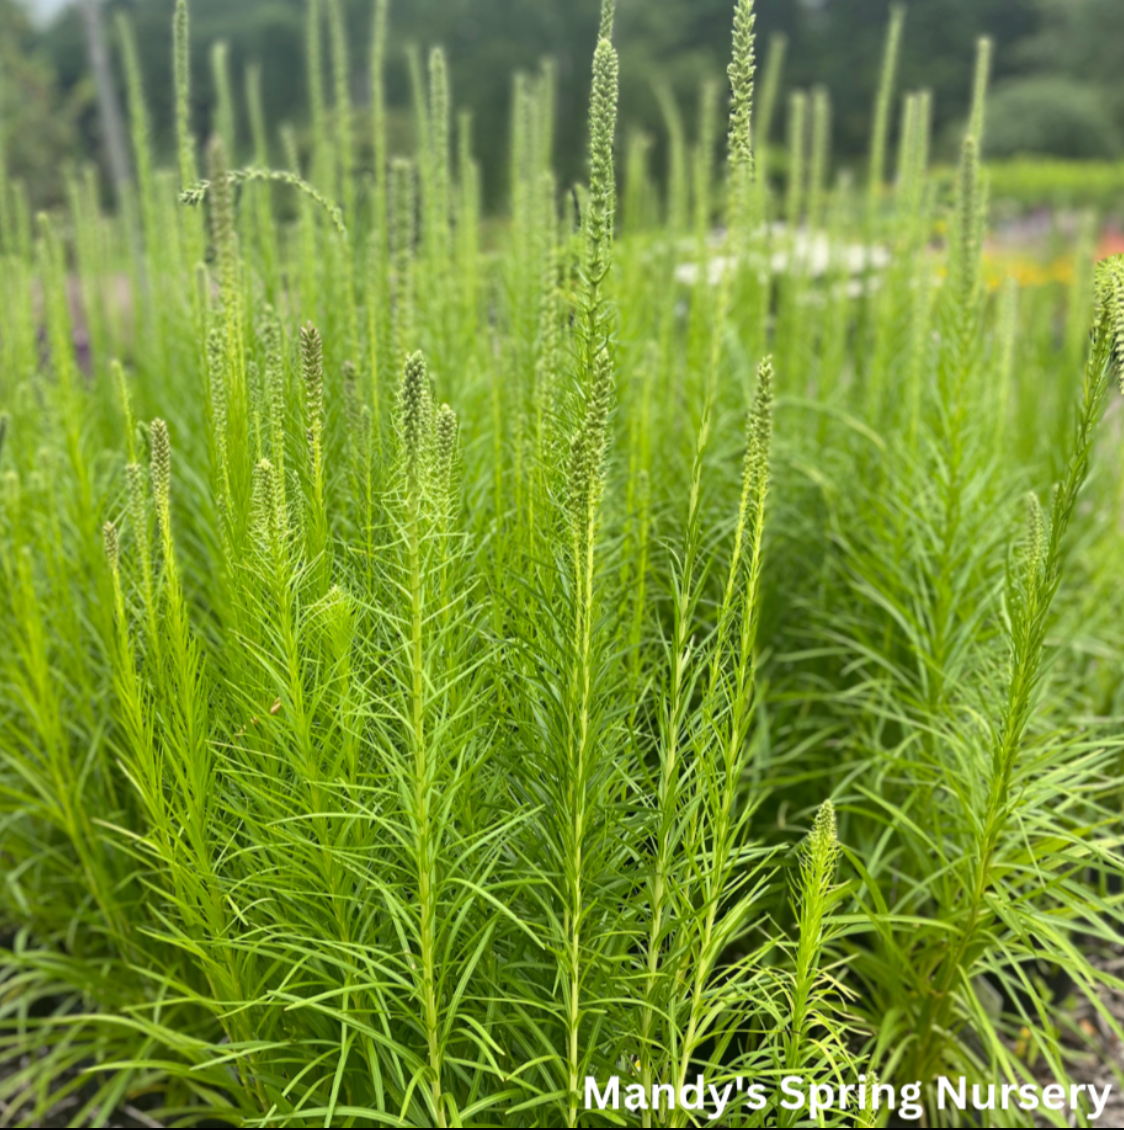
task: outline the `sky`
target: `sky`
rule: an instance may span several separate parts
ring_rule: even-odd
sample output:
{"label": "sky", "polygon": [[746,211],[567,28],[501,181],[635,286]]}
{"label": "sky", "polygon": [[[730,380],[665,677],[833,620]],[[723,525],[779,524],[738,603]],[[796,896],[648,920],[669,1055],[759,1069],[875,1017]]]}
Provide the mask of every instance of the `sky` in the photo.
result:
{"label": "sky", "polygon": [[31,14],[36,21],[41,22],[48,20],[63,8],[67,6],[73,0],[22,0],[23,5]]}

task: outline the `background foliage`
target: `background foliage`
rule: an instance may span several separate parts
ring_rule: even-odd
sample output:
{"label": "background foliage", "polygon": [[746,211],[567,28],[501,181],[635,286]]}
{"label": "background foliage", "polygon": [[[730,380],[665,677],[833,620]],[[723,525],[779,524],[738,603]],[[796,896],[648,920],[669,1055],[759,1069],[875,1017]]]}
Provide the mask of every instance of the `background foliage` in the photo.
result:
{"label": "background foliage", "polygon": [[[978,36],[990,35],[998,45],[995,61],[996,99],[988,137],[988,156],[1044,155],[1110,159],[1120,154],[1124,109],[1115,48],[1124,32],[1124,7],[1113,0],[912,0],[908,11],[901,66],[911,88],[933,91],[938,156],[952,161],[967,108],[972,53]],[[405,44],[443,45],[449,53],[455,101],[474,108],[486,198],[493,209],[502,203],[507,182],[504,154],[510,116],[511,74],[534,69],[545,55],[558,66],[558,172],[564,184],[580,179],[590,67],[588,44],[596,29],[598,0],[471,0],[413,0],[395,5],[387,76],[393,145],[399,153],[411,150]],[[16,126],[15,174],[30,179],[39,199],[52,203],[61,193],[56,174],[62,158],[74,158],[73,131],[77,128],[84,157],[100,157],[101,148],[81,19],[71,6],[34,32],[16,12],[21,4],[35,10],[38,0],[0,0],[8,72],[23,87],[35,87]],[[785,89],[825,85],[833,96],[836,157],[847,165],[864,154],[890,0],[762,0],[757,9],[760,43],[782,34],[789,44]],[[661,146],[662,121],[654,84],[667,83],[692,122],[701,83],[723,78],[728,42],[727,0],[622,0],[618,17],[622,48],[621,137],[642,128]],[[234,89],[240,93],[247,66],[261,62],[266,120],[307,128],[307,70],[302,45],[305,21],[303,0],[199,0],[193,18],[195,115],[200,135],[210,133],[214,90],[207,48],[220,38],[229,41]],[[107,14],[126,8],[134,22],[150,105],[156,152],[167,157],[174,149],[170,85],[172,0],[107,0]],[[345,3],[357,105],[369,107],[368,63],[371,11],[369,0]],[[33,149],[19,138],[36,138]]]}

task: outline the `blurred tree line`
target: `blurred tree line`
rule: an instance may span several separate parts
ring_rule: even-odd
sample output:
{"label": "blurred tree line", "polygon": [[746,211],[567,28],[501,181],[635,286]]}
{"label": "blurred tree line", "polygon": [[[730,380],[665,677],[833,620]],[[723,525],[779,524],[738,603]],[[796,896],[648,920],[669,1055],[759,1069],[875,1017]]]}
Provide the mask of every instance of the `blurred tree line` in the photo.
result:
{"label": "blurred tree line", "polygon": [[[1123,149],[1124,92],[1115,55],[1124,39],[1124,0],[906,0],[907,18],[899,88],[933,90],[939,155],[966,114],[976,39],[987,34],[997,43],[988,143],[991,156],[1041,152],[1070,157],[1114,157]],[[497,205],[504,197],[512,73],[536,68],[545,56],[554,60],[558,77],[558,168],[566,182],[582,176],[587,95],[600,0],[391,0],[393,37],[388,83],[394,143],[404,149],[410,145],[410,87],[404,47],[443,44],[450,56],[456,102],[474,112],[476,149],[485,170],[487,199]],[[105,160],[82,20],[72,7],[43,29],[33,30],[16,0],[0,0],[0,115],[10,173],[27,179],[38,202],[50,203],[67,160]],[[774,36],[788,39],[785,91],[823,84],[833,96],[835,157],[843,165],[863,158],[891,0],[757,0],[760,55]],[[721,80],[728,54],[733,0],[619,0],[617,41],[622,55],[622,136],[639,129],[654,137],[657,168],[664,131],[657,86],[671,90],[692,133],[703,82]],[[213,100],[210,46],[225,39],[237,92],[249,64],[261,62],[265,111],[274,131],[273,163],[283,161],[275,128],[289,122],[307,142],[306,0],[191,0],[196,128],[204,135],[210,131]],[[109,35],[116,51],[113,14],[123,8],[136,29],[157,148],[170,165],[173,152],[171,54],[172,0],[102,0]],[[345,0],[355,106],[370,104],[368,61],[373,0]],[[783,136],[783,122],[777,121],[774,142]],[[244,142],[248,133],[244,117],[238,126]]]}

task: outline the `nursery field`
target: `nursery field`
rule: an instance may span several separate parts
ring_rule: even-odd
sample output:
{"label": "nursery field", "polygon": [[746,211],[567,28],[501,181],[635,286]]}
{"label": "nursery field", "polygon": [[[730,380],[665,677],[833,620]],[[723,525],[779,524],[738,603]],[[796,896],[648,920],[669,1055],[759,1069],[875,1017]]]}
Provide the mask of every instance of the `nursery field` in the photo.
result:
{"label": "nursery field", "polygon": [[[863,175],[833,174],[831,100],[822,88],[781,99],[780,55],[757,49],[752,0],[732,0],[729,82],[705,87],[690,115],[665,93],[661,147],[619,127],[613,0],[605,0],[593,68],[586,184],[557,181],[552,64],[514,76],[507,214],[485,220],[471,114],[455,107],[443,50],[411,53],[415,149],[391,151],[384,92],[390,0],[376,0],[368,111],[359,112],[338,0],[309,0],[312,149],[263,115],[255,71],[237,93],[217,47],[215,136],[193,134],[187,0],[175,4],[178,169],[156,168],[137,53],[121,19],[135,192],[110,213],[94,171],[71,173],[68,208],[39,216],[0,166],[0,1126],[1090,1126],[1121,1084],[1124,747],[1124,258],[1098,258],[1096,217],[1079,221],[1054,270],[1018,271],[988,246],[987,93],[991,45],[984,40],[956,176],[930,166],[932,100],[897,67],[904,23],[893,16]],[[789,137],[783,178],[771,176],[765,144],[774,131]]]}

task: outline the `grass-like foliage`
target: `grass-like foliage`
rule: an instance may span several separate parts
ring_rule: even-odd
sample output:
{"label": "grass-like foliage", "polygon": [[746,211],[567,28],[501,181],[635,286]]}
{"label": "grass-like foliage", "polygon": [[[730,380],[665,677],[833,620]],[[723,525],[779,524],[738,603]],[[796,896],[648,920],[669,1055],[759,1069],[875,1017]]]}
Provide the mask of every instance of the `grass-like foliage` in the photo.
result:
{"label": "grass-like foliage", "polygon": [[[758,106],[753,0],[736,2],[726,130],[717,86],[703,88],[696,145],[667,90],[668,170],[662,199],[643,138],[631,140],[620,192],[613,3],[607,1],[594,51],[588,184],[570,190],[553,176],[553,67],[515,78],[508,221],[483,226],[470,116],[454,114],[446,55],[411,53],[415,148],[392,153],[384,86],[389,3],[376,2],[368,114],[353,105],[345,9],[335,0],[308,3],[311,146],[263,121],[258,71],[248,73],[242,114],[223,45],[215,47],[215,137],[192,136],[187,0],[175,12],[178,173],[159,171],[150,152],[142,80],[126,17],[120,23],[137,183],[115,216],[102,214],[94,175],[74,175],[67,214],[32,219],[19,186],[0,184],[0,471],[0,925],[0,1124],[36,1125],[69,1096],[71,1125],[104,1125],[126,1103],[168,1126],[688,1126],[707,1120],[671,1098],[694,1081],[767,1084],[765,1109],[730,1106],[724,1125],[883,1125],[888,1112],[783,1110],[773,1086],[792,1074],[832,1086],[925,1083],[928,1125],[957,1125],[929,1086],[942,1073],[994,1084],[1067,1077],[1072,1000],[1121,987],[1096,956],[1119,945],[1122,661],[1120,558],[1124,474],[1101,421],[1124,363],[1124,265],[1081,261],[1070,292],[985,285],[987,178],[979,163],[990,48],[984,45],[955,191],[929,176],[929,95],[911,93],[893,130],[903,15],[894,11],[876,107],[868,184],[830,183],[831,102],[823,89],[790,100],[788,181],[777,193],[762,159],[778,101],[784,45],[770,51]],[[617,1076],[629,1106],[587,1110],[587,1081]],[[983,1113],[984,1125],[1018,1125],[1016,1111]]]}

